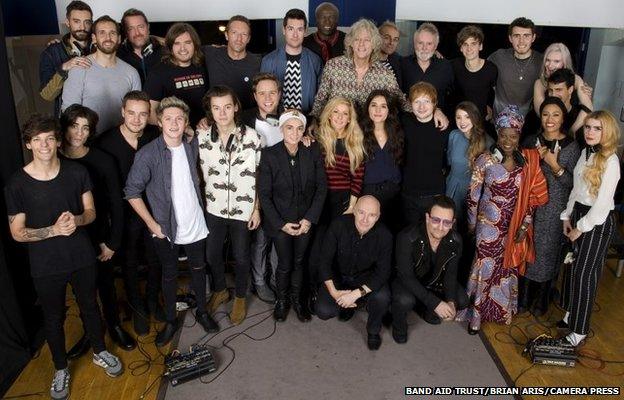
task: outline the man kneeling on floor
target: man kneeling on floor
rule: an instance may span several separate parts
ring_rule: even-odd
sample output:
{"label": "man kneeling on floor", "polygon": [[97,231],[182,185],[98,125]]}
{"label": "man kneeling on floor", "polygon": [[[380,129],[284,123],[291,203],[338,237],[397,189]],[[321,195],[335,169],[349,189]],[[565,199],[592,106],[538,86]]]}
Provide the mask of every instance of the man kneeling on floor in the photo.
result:
{"label": "man kneeling on floor", "polygon": [[392,309],[393,323],[392,336],[397,343],[405,343],[407,339],[407,313],[416,306],[423,311],[425,321],[431,324],[440,324],[442,320],[449,321],[454,319],[457,310],[465,308],[468,304],[466,292],[457,281],[457,267],[461,254],[462,244],[460,235],[453,230],[455,205],[452,199],[443,195],[435,196],[432,206],[427,213],[424,225],[411,225],[399,233],[396,240],[397,277],[392,284]]}
{"label": "man kneeling on floor", "polygon": [[365,302],[369,313],[367,322],[368,346],[369,350],[377,350],[381,344],[380,332],[382,325],[382,318],[390,305],[390,294],[388,285],[391,269],[392,236],[388,229],[378,220],[380,216],[380,203],[372,196],[362,196],[356,203],[353,214],[342,215],[332,221],[324,239],[319,270],[319,277],[324,283],[319,293],[316,305],[316,315],[324,321],[339,315],[340,320],[347,321],[353,316],[357,303]]}

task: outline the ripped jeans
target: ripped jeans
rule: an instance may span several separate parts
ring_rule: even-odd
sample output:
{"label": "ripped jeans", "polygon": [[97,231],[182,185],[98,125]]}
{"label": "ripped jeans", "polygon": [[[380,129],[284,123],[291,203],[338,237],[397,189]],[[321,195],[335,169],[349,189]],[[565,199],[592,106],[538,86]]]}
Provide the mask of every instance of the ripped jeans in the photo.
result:
{"label": "ripped jeans", "polygon": [[161,239],[155,237],[153,240],[155,245],[155,249],[162,266],[162,289],[164,301],[164,307],[166,318],[168,322],[174,322],[176,318],[176,308],[179,247],[183,247],[188,259],[188,264],[191,275],[191,287],[196,297],[197,303],[197,310],[205,310],[206,302],[206,295],[205,250],[206,240],[202,239],[196,242],[190,244],[180,245],[170,242],[167,238]]}

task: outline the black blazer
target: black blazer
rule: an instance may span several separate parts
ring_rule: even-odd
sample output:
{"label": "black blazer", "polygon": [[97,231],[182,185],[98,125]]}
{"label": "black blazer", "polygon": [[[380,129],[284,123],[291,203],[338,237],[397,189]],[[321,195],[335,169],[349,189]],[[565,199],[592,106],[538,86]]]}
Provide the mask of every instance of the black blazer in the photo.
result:
{"label": "black blazer", "polygon": [[259,168],[258,189],[260,205],[264,215],[264,228],[269,236],[275,236],[287,222],[295,223],[304,218],[313,223],[317,223],[323,207],[327,191],[327,180],[323,162],[318,145],[314,143],[309,147],[299,144],[298,154],[302,188],[302,196],[299,200],[303,205],[303,209],[307,209],[304,216],[297,215],[297,204],[295,204],[294,184],[291,175],[287,150],[284,144],[280,142],[270,147],[263,149]]}

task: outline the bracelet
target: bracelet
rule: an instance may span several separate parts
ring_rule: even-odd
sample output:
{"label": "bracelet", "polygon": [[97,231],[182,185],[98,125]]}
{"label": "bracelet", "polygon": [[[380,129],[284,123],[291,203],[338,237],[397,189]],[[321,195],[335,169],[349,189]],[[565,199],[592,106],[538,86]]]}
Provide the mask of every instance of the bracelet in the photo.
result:
{"label": "bracelet", "polygon": [[562,166],[557,172],[554,172],[554,174],[556,177],[560,177],[564,174],[565,170]]}

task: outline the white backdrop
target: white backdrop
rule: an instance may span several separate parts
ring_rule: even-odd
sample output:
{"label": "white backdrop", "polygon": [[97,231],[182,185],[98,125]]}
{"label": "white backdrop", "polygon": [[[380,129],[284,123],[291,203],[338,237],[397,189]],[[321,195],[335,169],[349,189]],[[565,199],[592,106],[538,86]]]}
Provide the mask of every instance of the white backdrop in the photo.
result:
{"label": "white backdrop", "polygon": [[[86,0],[94,12],[94,18],[106,14],[119,21],[125,10],[131,7],[144,11],[149,21],[192,21],[215,20],[228,20],[232,15],[241,14],[251,19],[273,19],[282,18],[289,8],[299,8],[307,12],[308,6],[308,0]],[[65,21],[65,9],[71,0],[56,0],[57,13],[60,24]]]}
{"label": "white backdrop", "polygon": [[533,20],[536,25],[606,28],[624,28],[624,1],[620,0],[396,0],[396,19],[427,21],[434,21],[508,24],[517,17],[524,16]]}

